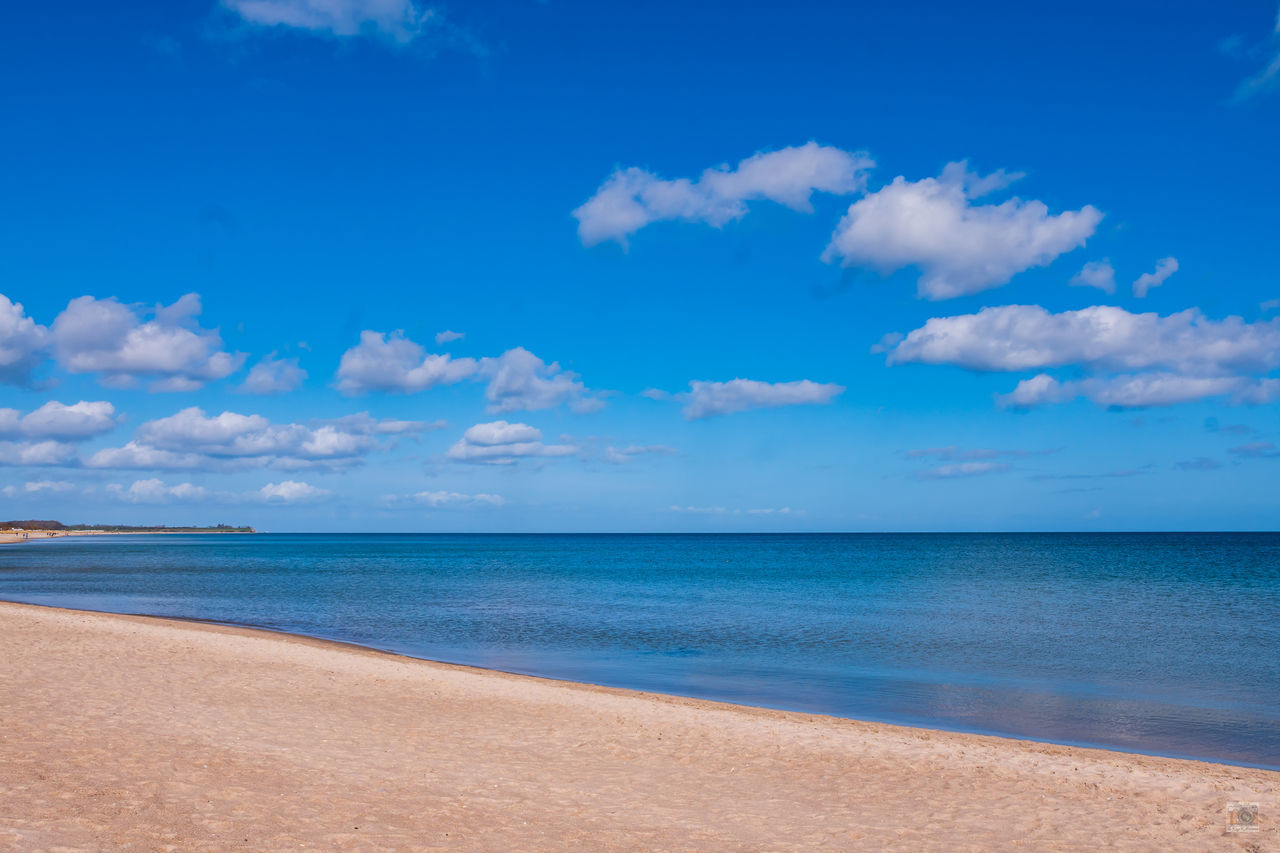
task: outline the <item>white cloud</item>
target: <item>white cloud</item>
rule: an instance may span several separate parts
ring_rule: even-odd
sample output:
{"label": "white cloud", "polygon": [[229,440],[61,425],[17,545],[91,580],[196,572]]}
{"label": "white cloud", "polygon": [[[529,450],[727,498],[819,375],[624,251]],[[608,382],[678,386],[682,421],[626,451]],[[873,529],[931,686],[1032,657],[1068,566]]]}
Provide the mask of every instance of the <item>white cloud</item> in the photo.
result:
{"label": "white cloud", "polygon": [[29,386],[33,383],[33,371],[45,360],[49,343],[49,330],[26,315],[22,304],[11,301],[0,293],[0,383]]}
{"label": "white cloud", "polygon": [[367,330],[361,333],[360,343],[343,354],[337,374],[337,389],[346,394],[360,394],[372,391],[418,392],[442,384],[453,384],[473,376],[479,368],[476,360],[469,358],[455,359],[448,355],[428,354],[420,345],[405,337],[401,330],[387,335]]}
{"label": "white cloud", "polygon": [[950,364],[977,371],[1025,371],[1072,365],[1098,375],[1063,382],[1045,372],[1019,382],[1013,391],[998,398],[1000,406],[1022,408],[1086,397],[1103,406],[1120,408],[1171,405],[1209,397],[1228,396],[1234,403],[1266,403],[1280,397],[1280,380],[1264,376],[1280,365],[1280,318],[1248,324],[1237,316],[1214,322],[1194,308],[1163,317],[1155,313],[1132,313],[1114,306],[1097,306],[1054,314],[1039,306],[1011,305],[983,309],[975,314],[933,318],[906,336],[888,355],[888,363]]}
{"label": "white cloud", "polygon": [[421,7],[410,0],[222,0],[222,5],[249,23],[262,26],[280,26],[305,30],[338,37],[347,37],[371,34],[387,38],[399,43],[407,43],[418,37],[435,14],[433,10]]}
{"label": "white cloud", "polygon": [[1280,380],[1228,376],[1208,377],[1182,375],[1165,371],[1061,382],[1045,373],[1020,382],[1013,391],[996,399],[1002,407],[1029,408],[1044,404],[1065,402],[1082,396],[1100,405],[1112,408],[1137,408],[1174,405],[1210,397],[1229,396],[1237,403],[1268,403],[1280,397]]}
{"label": "white cloud", "polygon": [[523,458],[546,457],[561,457],[575,455],[581,451],[578,446],[566,444],[548,445],[543,443],[541,431],[527,424],[499,421],[477,424],[468,429],[460,440],[450,447],[446,454],[446,458],[454,461],[493,464],[513,464]]}
{"label": "white cloud", "polygon": [[672,395],[668,392],[664,390],[655,388],[648,388],[641,392],[641,396],[656,401],[661,401],[669,399]]}
{"label": "white cloud", "polygon": [[562,369],[557,362],[547,363],[523,347],[513,348],[496,357],[456,359],[446,354],[427,354],[424,348],[399,331],[386,335],[372,331],[363,331],[359,344],[345,352],[340,362],[336,387],[345,394],[360,394],[372,391],[419,392],[441,384],[452,384],[468,379],[488,382],[485,393],[490,413],[534,411],[567,404],[577,413],[596,411],[605,404],[600,395],[592,395],[575,372]]}
{"label": "white cloud", "polygon": [[1109,259],[1105,258],[1099,261],[1086,263],[1082,269],[1068,283],[1073,286],[1084,286],[1093,287],[1109,294],[1115,292],[1115,271]]}
{"label": "white cloud", "polygon": [[1016,178],[1002,173],[982,178],[968,171],[964,163],[949,164],[940,177],[911,182],[900,176],[887,186],[855,202],[837,226],[823,258],[829,262],[839,260],[843,266],[866,265],[890,272],[912,266],[920,270],[918,295],[931,300],[951,298],[1003,285],[1018,273],[1033,267],[1045,266],[1064,253],[1084,245],[1103,216],[1092,206],[1053,215],[1042,202],[1014,198],[997,205],[972,205],[971,200]]}
{"label": "white cloud", "polygon": [[1012,305],[986,308],[974,314],[932,318],[908,335],[888,354],[888,363],[951,364],[977,371],[1020,371],[1075,364],[1098,370],[1134,371],[1159,368],[1195,375],[1227,375],[1271,370],[1280,363],[1280,319],[1264,322],[1247,323],[1237,316],[1214,322],[1194,308],[1163,317],[1155,313],[1132,313],[1114,306],[1097,306],[1054,314],[1036,305]]}
{"label": "white cloud", "polygon": [[69,466],[77,464],[75,445],[53,440],[43,441],[0,441],[0,465],[13,466]]}
{"label": "white cloud", "polygon": [[151,319],[144,321],[136,310],[111,298],[102,300],[89,296],[74,298],[52,324],[52,337],[57,358],[62,367],[72,373],[101,373],[103,383],[113,387],[129,387],[141,377],[152,377],[151,391],[183,391],[196,389],[211,381],[223,378],[241,367],[246,356],[222,351],[222,341],[216,330],[201,329],[195,321],[201,310],[200,297],[190,292],[170,306],[156,306]]}
{"label": "white cloud", "polygon": [[1144,298],[1151,289],[1159,286],[1174,273],[1178,270],[1179,266],[1177,259],[1173,257],[1167,257],[1157,261],[1154,272],[1142,274],[1133,284],[1133,294],[1139,298]]}
{"label": "white cloud", "polygon": [[171,416],[143,423],[136,431],[134,440],[121,447],[99,450],[85,462],[89,467],[127,469],[176,469],[227,470],[251,467],[269,467],[287,470],[314,467],[340,467],[353,464],[379,447],[380,438],[390,435],[403,435],[439,428],[441,423],[375,420],[364,413],[328,421],[276,424],[259,415],[248,415],[227,411],[212,417],[197,407],[188,407]]}
{"label": "white cloud", "polygon": [[444,344],[464,339],[466,333],[461,333],[450,330],[446,330],[436,334],[435,339],[437,346],[443,346]]}
{"label": "white cloud", "polygon": [[689,392],[677,396],[685,402],[683,413],[686,419],[691,420],[761,408],[771,408],[794,405],[826,404],[845,390],[844,386],[830,383],[818,383],[808,380],[773,383],[738,378],[727,382],[691,381]]}
{"label": "white cloud", "polygon": [[4,487],[2,491],[7,497],[13,497],[22,494],[30,496],[45,493],[59,494],[74,491],[76,487],[74,483],[63,481],[43,480],[39,481],[28,481],[20,488],[10,485]]}
{"label": "white cloud", "polygon": [[205,488],[186,482],[170,486],[157,478],[136,481],[127,488],[120,484],[110,484],[105,488],[109,494],[129,503],[164,504],[178,502],[202,500],[209,494]]}
{"label": "white cloud", "polygon": [[506,503],[501,495],[487,493],[467,494],[442,490],[424,491],[409,495],[388,495],[383,501],[392,506],[425,506],[431,509],[480,509],[501,507]]}
{"label": "white cloud", "polygon": [[263,358],[250,369],[247,377],[240,387],[243,392],[260,395],[268,395],[288,392],[297,388],[308,375],[305,370],[301,369],[296,358],[278,359],[273,352]]}
{"label": "white cloud", "polygon": [[279,483],[269,483],[263,486],[256,494],[265,502],[295,503],[315,500],[332,495],[330,491],[300,481],[286,480]]}
{"label": "white cloud", "polygon": [[392,419],[375,419],[366,411],[333,419],[315,421],[320,426],[332,426],[344,432],[361,435],[402,435],[427,432],[445,428],[447,424],[445,420],[425,421],[412,421]]}
{"label": "white cloud", "polygon": [[595,410],[603,405],[603,400],[586,397],[587,389],[575,372],[564,370],[555,362],[548,364],[523,347],[516,347],[495,358],[483,358],[480,363],[480,373],[489,379],[485,394],[489,402],[488,411],[495,413],[541,410],[568,403],[578,412],[583,413]]}
{"label": "white cloud", "polygon": [[745,215],[748,201],[763,199],[773,201],[798,211],[812,212],[810,199],[813,191],[849,195],[865,188],[865,172],[875,164],[865,152],[849,152],[812,142],[751,156],[732,169],[726,164],[704,171],[696,182],[686,178],[667,180],[641,168],[617,169],[598,189],[592,197],[573,212],[582,244],[589,246],[612,239],[626,247],[628,236],[649,224],[665,220],[699,221],[718,228]]}
{"label": "white cloud", "polygon": [[129,503],[164,504],[183,502],[237,503],[298,503],[319,500],[331,495],[330,491],[303,482],[288,480],[277,483],[268,483],[259,489],[242,492],[212,491],[204,487],[187,482],[169,485],[157,478],[136,481],[127,487],[121,484],[109,484],[106,488],[107,494]]}
{"label": "white cloud", "polygon": [[105,401],[82,401],[69,405],[56,401],[50,401],[24,416],[16,409],[0,408],[0,438],[55,439],[65,441],[82,440],[111,431],[117,423],[114,405]]}

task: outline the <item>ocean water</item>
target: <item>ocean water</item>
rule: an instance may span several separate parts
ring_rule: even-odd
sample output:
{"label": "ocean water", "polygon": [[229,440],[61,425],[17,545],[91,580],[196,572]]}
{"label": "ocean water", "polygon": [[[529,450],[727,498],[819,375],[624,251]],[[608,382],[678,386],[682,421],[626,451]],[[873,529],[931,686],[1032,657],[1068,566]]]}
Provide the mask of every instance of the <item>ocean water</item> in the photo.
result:
{"label": "ocean water", "polygon": [[347,641],[413,656],[564,679],[865,719],[1280,768],[1280,534],[499,535],[281,534],[74,538],[0,547],[0,599],[78,608],[221,621]]}

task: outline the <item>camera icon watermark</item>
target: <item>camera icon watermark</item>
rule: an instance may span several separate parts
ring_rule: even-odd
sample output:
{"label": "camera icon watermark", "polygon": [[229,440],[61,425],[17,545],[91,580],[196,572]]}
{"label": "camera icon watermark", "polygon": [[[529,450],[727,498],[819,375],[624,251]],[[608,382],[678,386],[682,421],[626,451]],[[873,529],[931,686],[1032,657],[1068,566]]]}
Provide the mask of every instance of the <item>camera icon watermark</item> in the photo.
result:
{"label": "camera icon watermark", "polygon": [[1260,831],[1259,810],[1259,804],[1255,802],[1235,802],[1227,805],[1227,821],[1226,832],[1253,832]]}

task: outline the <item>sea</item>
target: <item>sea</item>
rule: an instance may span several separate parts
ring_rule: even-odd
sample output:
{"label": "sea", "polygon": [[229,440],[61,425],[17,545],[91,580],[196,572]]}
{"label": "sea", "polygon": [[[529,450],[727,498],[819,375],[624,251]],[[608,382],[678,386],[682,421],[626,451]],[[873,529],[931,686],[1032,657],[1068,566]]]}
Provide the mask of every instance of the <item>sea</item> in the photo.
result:
{"label": "sea", "polygon": [[559,679],[859,719],[1280,769],[1280,533],[641,535],[450,535],[304,534],[116,536],[65,538],[0,547],[0,599],[44,605],[230,623],[337,640],[410,656]]}

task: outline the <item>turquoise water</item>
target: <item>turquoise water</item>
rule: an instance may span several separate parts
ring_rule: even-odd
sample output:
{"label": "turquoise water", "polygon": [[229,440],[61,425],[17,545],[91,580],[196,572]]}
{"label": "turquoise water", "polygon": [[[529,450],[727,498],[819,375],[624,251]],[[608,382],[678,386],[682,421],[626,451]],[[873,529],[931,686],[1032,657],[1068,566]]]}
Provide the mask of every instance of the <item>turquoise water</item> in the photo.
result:
{"label": "turquoise water", "polygon": [[1280,534],[592,535],[282,535],[66,538],[0,548],[0,598],[40,604],[231,622],[342,640],[426,658],[580,681],[851,717],[1280,768]]}

